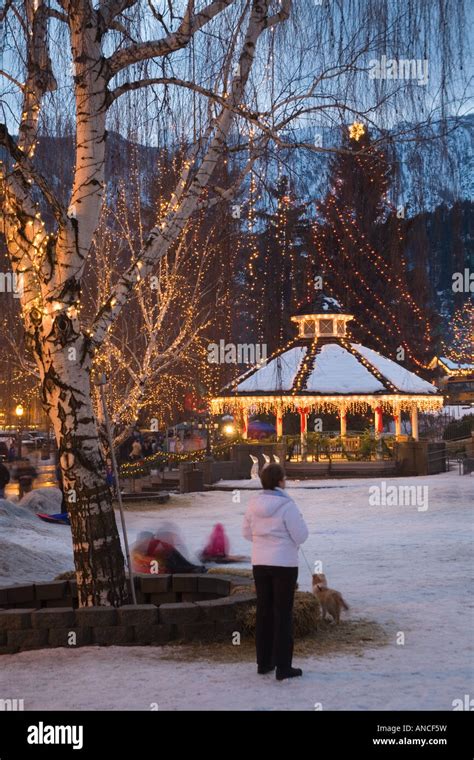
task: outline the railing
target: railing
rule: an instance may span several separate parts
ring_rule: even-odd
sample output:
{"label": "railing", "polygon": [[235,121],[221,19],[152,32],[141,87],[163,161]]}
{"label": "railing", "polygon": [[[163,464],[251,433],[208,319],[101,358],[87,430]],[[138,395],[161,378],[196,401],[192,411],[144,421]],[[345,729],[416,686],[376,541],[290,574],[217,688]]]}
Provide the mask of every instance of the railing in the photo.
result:
{"label": "railing", "polygon": [[285,436],[287,445],[287,461],[331,461],[335,459],[345,459],[349,461],[369,461],[375,459],[393,459],[393,445],[395,440],[393,436],[388,436],[377,438],[372,434],[366,432],[360,433],[352,433],[342,438],[338,432],[329,431],[323,434],[307,433],[306,453],[303,455],[301,448],[301,436]]}
{"label": "railing", "polygon": [[[162,468],[167,465],[177,465],[182,462],[194,462],[203,461],[206,457],[206,449],[199,449],[199,450],[183,452],[158,452],[155,454],[141,459],[136,462],[129,462],[121,464],[119,474],[121,478],[131,478],[147,476],[154,470]],[[212,455],[217,459],[223,456],[235,443],[235,441],[230,441],[212,446]]]}

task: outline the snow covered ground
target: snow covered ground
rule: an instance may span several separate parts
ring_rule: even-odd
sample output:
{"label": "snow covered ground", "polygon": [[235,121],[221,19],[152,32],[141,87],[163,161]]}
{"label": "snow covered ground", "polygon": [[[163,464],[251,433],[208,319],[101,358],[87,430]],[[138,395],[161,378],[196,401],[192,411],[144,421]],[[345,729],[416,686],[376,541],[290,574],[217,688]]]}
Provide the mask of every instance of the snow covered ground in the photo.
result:
{"label": "snow covered ground", "polygon": [[[417,486],[418,502],[405,506],[406,492],[396,490],[392,495],[399,505],[376,506],[377,494],[389,502],[389,491],[370,491],[371,486],[381,487],[381,480],[293,481],[288,488],[303,512],[311,533],[303,549],[309,565],[321,560],[330,586],[341,590],[351,607],[349,617],[370,619],[382,625],[390,636],[388,645],[348,654],[297,659],[304,671],[304,678],[278,684],[272,676],[257,676],[253,663],[183,662],[167,659],[166,648],[94,648],[26,652],[0,658],[0,695],[25,699],[25,709],[122,709],[147,710],[156,702],[161,710],[278,710],[314,710],[317,702],[325,709],[451,710],[453,700],[474,694],[473,602],[472,595],[474,478],[453,473],[423,478],[389,479],[385,486]],[[236,481],[236,492],[223,491],[176,496],[163,510],[126,512],[131,541],[140,530],[151,530],[164,520],[179,524],[189,549],[198,552],[216,521],[222,521],[230,537],[232,553],[249,554],[250,546],[239,534],[249,492]],[[69,529],[19,517],[0,527],[0,584],[48,578],[72,565]],[[2,559],[5,533],[10,543],[49,557],[50,566],[42,565],[38,571],[15,560],[4,573]],[[310,589],[310,571],[301,556],[299,583],[302,590]]]}

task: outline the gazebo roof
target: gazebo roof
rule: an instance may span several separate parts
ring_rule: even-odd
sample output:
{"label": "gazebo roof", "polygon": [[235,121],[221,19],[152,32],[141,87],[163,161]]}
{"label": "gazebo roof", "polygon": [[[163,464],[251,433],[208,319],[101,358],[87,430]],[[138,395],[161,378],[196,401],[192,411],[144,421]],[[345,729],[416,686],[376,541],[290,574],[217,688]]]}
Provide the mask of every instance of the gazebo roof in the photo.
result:
{"label": "gazebo roof", "polygon": [[238,378],[223,391],[222,395],[266,395],[270,394],[313,395],[348,395],[375,394],[379,395],[399,393],[406,394],[438,394],[437,387],[379,353],[362,345],[339,340],[333,338],[318,342],[316,346],[308,345],[297,345],[277,355],[262,367],[254,368]]}

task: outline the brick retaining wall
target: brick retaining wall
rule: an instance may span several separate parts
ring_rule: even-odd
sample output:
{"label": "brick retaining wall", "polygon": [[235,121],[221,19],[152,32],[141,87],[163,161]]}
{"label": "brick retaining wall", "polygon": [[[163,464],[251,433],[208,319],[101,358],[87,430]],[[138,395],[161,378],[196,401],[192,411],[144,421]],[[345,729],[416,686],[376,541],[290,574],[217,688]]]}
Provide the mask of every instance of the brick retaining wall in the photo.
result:
{"label": "brick retaining wall", "polygon": [[119,608],[101,607],[79,608],[76,581],[55,581],[47,583],[21,584],[0,589],[0,654],[47,647],[76,647],[88,645],[146,645],[223,639],[235,634],[238,616],[244,609],[254,604],[256,600],[254,593],[231,594],[235,585],[252,586],[249,578],[238,579],[222,576],[182,575],[139,575],[135,577],[137,598],[137,605],[126,605]]}

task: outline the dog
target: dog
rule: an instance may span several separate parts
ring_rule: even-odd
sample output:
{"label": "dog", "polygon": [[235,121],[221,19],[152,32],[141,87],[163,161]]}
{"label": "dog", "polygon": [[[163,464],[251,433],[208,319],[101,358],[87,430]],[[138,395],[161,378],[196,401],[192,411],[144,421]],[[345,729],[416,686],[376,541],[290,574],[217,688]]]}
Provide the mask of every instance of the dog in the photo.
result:
{"label": "dog", "polygon": [[328,588],[325,574],[312,574],[312,593],[318,600],[321,606],[322,614],[322,620],[326,619],[327,614],[331,615],[335,624],[339,624],[341,611],[343,609],[348,611],[349,607],[343,598],[340,592],[333,589]]}

